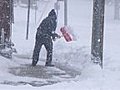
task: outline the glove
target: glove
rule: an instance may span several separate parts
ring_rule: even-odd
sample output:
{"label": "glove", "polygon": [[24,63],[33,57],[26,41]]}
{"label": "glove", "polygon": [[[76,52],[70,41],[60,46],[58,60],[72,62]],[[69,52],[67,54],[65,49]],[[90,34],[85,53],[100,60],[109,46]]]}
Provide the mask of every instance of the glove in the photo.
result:
{"label": "glove", "polygon": [[53,41],[57,40],[55,39],[57,38],[61,38],[61,36],[56,33],[53,33],[52,36]]}

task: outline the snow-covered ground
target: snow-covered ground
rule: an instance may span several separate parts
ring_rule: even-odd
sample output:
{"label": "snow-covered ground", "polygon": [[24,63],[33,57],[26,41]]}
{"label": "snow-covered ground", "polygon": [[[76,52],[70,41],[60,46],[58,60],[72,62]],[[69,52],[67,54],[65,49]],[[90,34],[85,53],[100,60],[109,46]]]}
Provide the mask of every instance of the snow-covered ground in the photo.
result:
{"label": "snow-covered ground", "polygon": [[[113,6],[106,6],[105,19],[104,43],[104,69],[101,69],[99,65],[97,65],[93,64],[90,60],[91,36],[92,28],[92,4],[93,4],[92,0],[68,0],[68,23],[74,33],[76,37],[76,41],[69,42],[69,43],[64,40],[63,38],[59,39],[54,42],[54,49],[53,62],[55,63],[59,63],[66,66],[76,70],[82,74],[76,76],[74,79],[70,80],[66,80],[56,84],[39,87],[34,87],[28,84],[24,85],[15,85],[17,86],[10,85],[0,84],[0,88],[3,90],[32,90],[36,89],[47,90],[75,90],[73,89],[80,90],[119,90],[120,88],[120,62],[119,58],[120,54],[120,48],[119,50],[120,40],[119,42],[120,37],[119,32],[120,34],[120,29],[119,31],[120,25],[120,21],[115,21],[113,18]],[[29,38],[28,40],[24,39],[26,38],[26,25],[27,9],[26,9],[19,7],[15,7],[15,23],[13,26],[13,32],[12,39],[15,44],[15,48],[17,49],[17,53],[13,55],[13,58],[9,60],[1,56],[0,57],[0,83],[7,81],[12,81],[16,82],[21,81],[25,82],[38,81],[44,81],[38,78],[16,76],[10,73],[9,72],[9,68],[18,67],[25,64],[30,65],[31,63],[32,52],[33,52],[35,38],[36,28],[39,24],[39,21],[44,18],[54,5],[54,1],[49,4],[45,4],[47,3],[38,4],[41,6],[45,9],[44,13],[40,13],[40,12],[42,8],[38,10],[36,24],[35,21],[35,11],[31,10],[30,30],[29,34]],[[58,19],[58,26],[57,31],[60,35],[59,29],[63,26],[63,4],[61,1],[61,8],[59,12]],[[46,56],[46,52],[44,48],[43,48],[40,54],[40,60],[38,64],[39,65],[44,65]]]}

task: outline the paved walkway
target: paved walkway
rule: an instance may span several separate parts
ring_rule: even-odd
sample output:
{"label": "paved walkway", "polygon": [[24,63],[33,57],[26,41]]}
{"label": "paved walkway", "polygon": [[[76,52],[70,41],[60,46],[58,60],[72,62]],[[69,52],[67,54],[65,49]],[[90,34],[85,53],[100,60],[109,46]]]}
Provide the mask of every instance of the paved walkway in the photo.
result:
{"label": "paved walkway", "polygon": [[22,81],[16,82],[10,81],[6,81],[2,82],[2,84],[15,85],[15,86],[18,85],[25,85],[27,84],[38,87],[46,85],[49,85],[64,81],[68,81],[72,80],[77,76],[75,75],[80,75],[80,73],[72,69],[65,66],[61,66],[60,64],[56,64],[55,67],[47,67],[40,65],[36,65],[38,66],[33,67],[30,65],[22,65],[19,67],[10,68],[10,73],[11,73],[16,76],[24,77],[28,77],[37,78],[41,80],[39,81],[33,81],[29,82],[25,81],[27,82]]}

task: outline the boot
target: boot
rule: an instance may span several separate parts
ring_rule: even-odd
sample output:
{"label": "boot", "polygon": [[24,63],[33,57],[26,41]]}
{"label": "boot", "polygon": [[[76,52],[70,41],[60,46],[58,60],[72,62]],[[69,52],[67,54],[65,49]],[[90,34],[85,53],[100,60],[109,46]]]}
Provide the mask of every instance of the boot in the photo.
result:
{"label": "boot", "polygon": [[33,60],[32,62],[32,66],[36,66],[37,62],[38,61]]}
{"label": "boot", "polygon": [[52,67],[56,66],[50,63],[48,63],[46,62],[45,66]]}

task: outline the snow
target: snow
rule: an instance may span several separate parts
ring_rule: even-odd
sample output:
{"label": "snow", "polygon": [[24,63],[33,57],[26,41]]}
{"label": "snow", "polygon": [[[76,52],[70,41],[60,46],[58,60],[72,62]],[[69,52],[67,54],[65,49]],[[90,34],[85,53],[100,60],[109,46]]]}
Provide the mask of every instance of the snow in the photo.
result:
{"label": "snow", "polygon": [[[104,67],[102,70],[99,65],[93,64],[90,60],[91,37],[92,27],[92,0],[68,0],[68,5],[69,9],[68,14],[69,16],[68,23],[76,37],[76,40],[68,43],[62,38],[55,41],[54,44],[53,62],[58,62],[61,64],[71,68],[75,69],[81,73],[81,74],[76,76],[74,79],[70,80],[63,81],[52,85],[48,85],[39,87],[34,87],[29,84],[23,85],[12,85],[0,84],[0,88],[3,90],[34,90],[38,89],[45,90],[94,90],[119,90],[120,88],[120,59],[119,61],[120,51],[119,47],[120,43],[120,35],[119,37],[120,29],[119,31],[120,25],[120,21],[114,20],[113,17],[113,6],[106,6],[105,19],[104,43]],[[13,59],[7,59],[1,56],[0,57],[0,83],[6,81],[12,81],[16,82],[21,81],[27,82],[36,81],[43,81],[45,80],[31,77],[24,77],[16,76],[10,73],[9,72],[9,68],[20,66],[24,64],[31,64],[31,59],[34,46],[36,29],[39,24],[39,19],[41,16],[45,16],[41,18],[41,19],[45,17],[52,7],[55,0],[52,1],[51,4],[47,5],[46,11],[42,15],[39,11],[37,14],[37,23],[35,24],[34,10],[31,10],[30,29],[29,35],[29,39],[27,40],[25,39],[26,31],[26,23],[27,9],[19,7],[15,7],[15,23],[13,26],[13,32],[12,39],[15,44],[15,48],[17,49],[17,53],[13,55]],[[61,1],[61,8],[59,12],[57,32],[60,34],[59,30],[63,25],[63,4]],[[39,61],[38,65],[40,64],[44,65],[46,56],[46,52],[44,48],[42,48],[42,50],[40,54],[40,59],[44,60],[43,61]],[[43,3],[42,2],[43,7],[45,7]]]}

